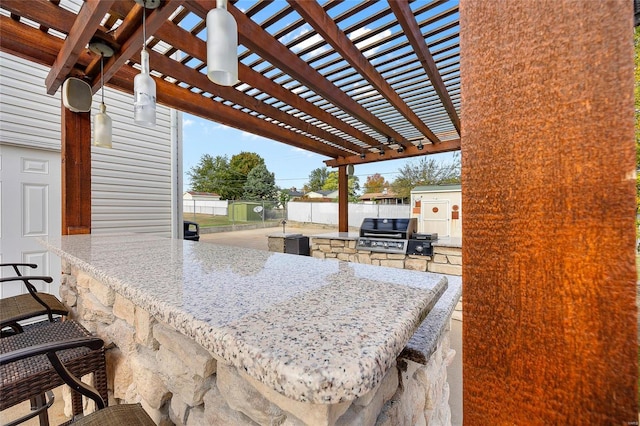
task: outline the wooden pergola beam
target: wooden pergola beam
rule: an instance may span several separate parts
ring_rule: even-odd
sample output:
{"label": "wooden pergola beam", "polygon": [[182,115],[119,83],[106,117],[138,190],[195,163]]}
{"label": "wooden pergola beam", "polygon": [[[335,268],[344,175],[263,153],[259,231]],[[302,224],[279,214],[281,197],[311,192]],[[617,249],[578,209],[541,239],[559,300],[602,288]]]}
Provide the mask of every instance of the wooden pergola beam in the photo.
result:
{"label": "wooden pergola beam", "polygon": [[432,85],[449,116],[456,130],[460,135],[460,120],[447,89],[440,74],[437,66],[431,54],[414,15],[411,10],[407,0],[390,0],[389,3],[391,9],[394,13],[413,49],[415,53],[418,57],[426,72]]}
{"label": "wooden pergola beam", "polygon": [[[180,111],[187,111],[191,114],[236,128],[240,130],[314,152],[330,157],[336,154],[329,148],[319,150],[316,141],[301,134],[293,132],[281,126],[266,121],[219,102],[207,98],[188,89],[180,87],[165,80],[154,77],[157,88],[157,102]],[[133,88],[133,78],[138,74],[138,70],[126,64],[118,72],[110,82],[110,86],[120,90],[131,92]]]}
{"label": "wooden pergola beam", "polygon": [[[376,146],[380,144],[376,139],[346,123],[301,97],[240,62],[239,67],[239,77],[240,81],[273,97],[282,100],[292,107],[323,121],[327,124],[371,146]],[[161,38],[171,40],[174,47],[206,63],[206,43],[189,32],[170,22],[167,22],[157,30],[156,35]]]}
{"label": "wooden pergola beam", "polygon": [[[437,144],[424,144],[421,148],[415,145],[411,145],[406,148],[400,153],[392,149],[385,150],[383,158],[387,160],[413,157],[439,153],[458,151],[461,149],[461,139],[456,139],[441,142]],[[336,158],[337,159],[326,160],[325,163],[328,167],[337,167],[343,165],[354,164],[366,164],[380,161],[380,153],[364,152],[362,154]]]}
{"label": "wooden pergola beam", "polygon": [[[351,150],[355,149],[350,143],[287,113],[279,110],[252,97],[248,96],[232,87],[220,86],[210,81],[207,76],[172,59],[152,51],[149,51],[151,68],[163,74],[170,74],[179,81],[188,81],[200,89],[271,118],[296,129],[345,147]],[[329,145],[322,146],[318,145],[315,152],[332,157],[345,155],[345,151],[333,147]],[[139,55],[136,55],[135,60],[139,61]],[[301,135],[296,133],[297,137]]]}
{"label": "wooden pergola beam", "polygon": [[[403,137],[364,108],[282,44],[266,31],[231,4],[227,7],[238,23],[239,42],[247,47],[274,65],[290,74],[294,78],[332,103],[349,112],[352,116],[382,135],[389,136],[397,140],[403,140]],[[211,6],[205,0],[194,0],[186,5],[203,19]]]}
{"label": "wooden pergola beam", "polygon": [[115,0],[86,0],[83,4],[66,38],[62,47],[45,80],[45,86],[49,95],[53,95],[64,81],[77,61],[77,59],[90,41],[100,24],[105,15],[109,10]]}
{"label": "wooden pergola beam", "polygon": [[[0,15],[0,26],[2,29],[2,35],[0,38],[0,50],[25,59],[36,62],[42,65],[49,66],[54,62],[62,45],[62,40],[30,26],[24,25],[4,15]],[[86,65],[90,63],[92,58],[88,52],[84,51],[78,56],[78,63]]]}
{"label": "wooden pergola beam", "polygon": [[[342,150],[326,145],[319,146],[317,141],[301,134],[294,132],[276,124],[271,123],[202,96],[158,78],[154,78],[158,88],[158,102],[170,107],[197,115],[203,118],[226,124],[246,132],[270,138],[290,145],[308,150],[331,158],[346,154]],[[12,54],[21,52],[20,46],[36,46],[30,54],[29,58],[49,67],[54,60],[63,43],[61,39],[42,32],[35,28],[23,25],[5,16],[0,16],[0,23],[3,31],[0,40],[0,49]],[[132,67],[125,65],[119,69],[107,85],[116,89],[131,93],[133,88],[133,80],[138,71]],[[89,53],[85,52],[79,56],[79,64],[89,64],[92,58]],[[194,69],[189,71],[197,73]]]}
{"label": "wooden pergola beam", "polygon": [[[439,138],[428,127],[406,104],[402,99],[362,53],[327,14],[321,6],[315,1],[303,1],[287,0],[292,8],[309,24],[361,75],[372,85],[375,90],[379,93],[422,134],[433,143],[440,142]],[[406,146],[407,142],[401,137],[388,136],[393,138],[396,143]]]}
{"label": "wooden pergola beam", "polygon": [[59,7],[52,2],[45,0],[32,0],[28,1],[22,0],[2,0],[1,7],[11,13],[28,19],[40,23],[46,27],[66,34],[69,30],[68,23],[74,21],[76,17],[74,13]]}
{"label": "wooden pergola beam", "polygon": [[[121,67],[135,54],[141,50],[143,44],[142,35],[143,30],[141,25],[122,46],[121,50],[104,63],[104,81],[107,82],[117,71]],[[157,29],[167,20],[176,9],[184,3],[184,0],[166,0],[160,7],[149,13],[146,19],[146,33],[147,37],[152,36]],[[96,75],[91,84],[94,93],[100,88],[101,80],[100,75]]]}

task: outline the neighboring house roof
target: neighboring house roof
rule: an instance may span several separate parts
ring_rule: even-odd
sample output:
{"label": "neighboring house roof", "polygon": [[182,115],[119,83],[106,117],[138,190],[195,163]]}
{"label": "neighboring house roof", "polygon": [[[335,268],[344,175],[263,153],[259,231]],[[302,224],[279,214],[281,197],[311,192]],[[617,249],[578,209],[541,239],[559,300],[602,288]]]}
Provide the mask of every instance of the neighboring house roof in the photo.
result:
{"label": "neighboring house roof", "polygon": [[305,194],[307,198],[337,198],[338,194],[338,190],[320,190],[316,191],[309,191],[309,192]]}
{"label": "neighboring house roof", "polygon": [[301,197],[305,195],[304,192],[296,190],[287,189],[283,190],[285,192],[290,195],[288,196],[294,197]]}
{"label": "neighboring house roof", "polygon": [[442,192],[457,191],[461,190],[461,184],[445,184],[443,185],[435,185],[417,186],[413,188],[411,192]]}
{"label": "neighboring house roof", "polygon": [[184,193],[184,195],[188,194],[192,196],[207,197],[220,197],[220,195],[216,193],[204,192],[190,191],[188,191]]}
{"label": "neighboring house roof", "polygon": [[385,194],[385,192],[377,193],[366,193],[359,197],[360,200],[366,201],[371,200],[392,199],[402,198],[391,192],[387,191]]}

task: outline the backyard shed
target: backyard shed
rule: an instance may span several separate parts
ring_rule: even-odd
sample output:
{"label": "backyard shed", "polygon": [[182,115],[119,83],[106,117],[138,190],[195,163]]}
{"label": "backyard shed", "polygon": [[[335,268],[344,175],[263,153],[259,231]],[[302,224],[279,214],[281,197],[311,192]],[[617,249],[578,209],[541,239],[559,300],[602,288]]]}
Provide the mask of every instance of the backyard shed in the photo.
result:
{"label": "backyard shed", "polygon": [[411,200],[412,210],[411,217],[418,218],[418,232],[423,233],[437,233],[440,238],[445,237],[462,238],[462,193],[460,184],[453,184],[451,185],[441,185],[419,186],[414,188],[411,192]]}

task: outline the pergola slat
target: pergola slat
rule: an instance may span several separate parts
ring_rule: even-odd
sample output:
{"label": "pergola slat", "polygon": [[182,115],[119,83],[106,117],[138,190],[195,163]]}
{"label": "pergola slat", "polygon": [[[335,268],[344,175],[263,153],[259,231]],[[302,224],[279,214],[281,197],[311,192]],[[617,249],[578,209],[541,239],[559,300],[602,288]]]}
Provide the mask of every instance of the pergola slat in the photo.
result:
{"label": "pergola slat", "polygon": [[67,37],[55,60],[45,81],[47,93],[51,95],[55,93],[69,73],[81,52],[90,41],[101,22],[104,16],[109,10],[115,0],[87,0],[81,8]]}
{"label": "pergola slat", "polygon": [[456,130],[460,133],[460,119],[454,106],[440,74],[437,66],[426,44],[423,36],[413,14],[409,8],[407,0],[392,0],[388,3],[396,16],[415,52],[418,56],[430,80],[432,85],[438,94]]}

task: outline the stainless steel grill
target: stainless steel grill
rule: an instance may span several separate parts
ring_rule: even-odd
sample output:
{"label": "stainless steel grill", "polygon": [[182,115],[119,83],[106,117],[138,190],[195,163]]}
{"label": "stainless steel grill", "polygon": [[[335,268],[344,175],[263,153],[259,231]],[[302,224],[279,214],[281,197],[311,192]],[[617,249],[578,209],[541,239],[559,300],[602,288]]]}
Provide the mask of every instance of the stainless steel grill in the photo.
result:
{"label": "stainless steel grill", "polygon": [[357,248],[363,250],[368,250],[376,252],[395,253],[404,254],[407,252],[408,242],[416,231],[417,227],[417,218],[365,218],[360,229],[360,236],[357,243]]}

